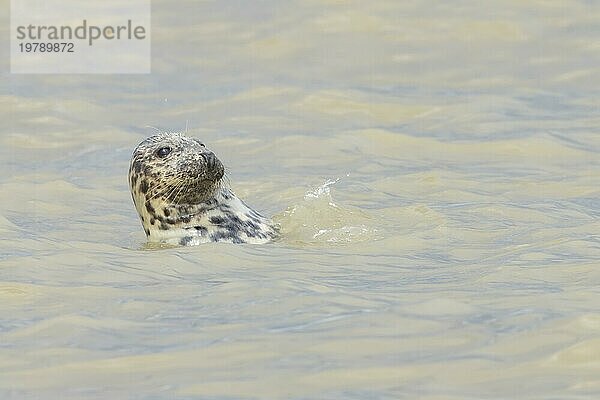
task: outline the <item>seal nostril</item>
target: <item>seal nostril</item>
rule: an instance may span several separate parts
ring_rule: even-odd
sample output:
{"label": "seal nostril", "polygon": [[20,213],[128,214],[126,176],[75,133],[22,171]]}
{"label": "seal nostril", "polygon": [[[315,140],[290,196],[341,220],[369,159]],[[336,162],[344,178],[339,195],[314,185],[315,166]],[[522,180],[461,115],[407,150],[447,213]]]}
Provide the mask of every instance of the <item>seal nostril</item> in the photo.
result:
{"label": "seal nostril", "polygon": [[212,153],[204,153],[201,155],[205,161],[207,166],[209,169],[213,169],[215,167],[216,163],[216,156]]}

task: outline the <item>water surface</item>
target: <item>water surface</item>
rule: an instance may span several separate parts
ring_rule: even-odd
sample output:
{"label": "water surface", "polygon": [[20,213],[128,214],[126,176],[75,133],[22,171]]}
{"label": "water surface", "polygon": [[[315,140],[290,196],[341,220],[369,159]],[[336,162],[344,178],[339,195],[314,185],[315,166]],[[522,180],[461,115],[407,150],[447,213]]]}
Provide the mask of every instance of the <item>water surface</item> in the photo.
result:
{"label": "water surface", "polygon": [[[588,1],[519,1],[433,3],[424,1],[153,2],[152,75],[11,75],[3,68],[0,103],[0,397],[7,399],[506,399],[586,399],[600,396],[600,266],[599,5]],[[275,216],[285,233],[283,240],[264,246],[211,244],[191,248],[149,249],[129,195],[126,177],[131,150],[154,129],[184,130],[203,139],[225,162],[234,191],[262,213]],[[8,46],[1,46],[2,59],[8,60]]]}

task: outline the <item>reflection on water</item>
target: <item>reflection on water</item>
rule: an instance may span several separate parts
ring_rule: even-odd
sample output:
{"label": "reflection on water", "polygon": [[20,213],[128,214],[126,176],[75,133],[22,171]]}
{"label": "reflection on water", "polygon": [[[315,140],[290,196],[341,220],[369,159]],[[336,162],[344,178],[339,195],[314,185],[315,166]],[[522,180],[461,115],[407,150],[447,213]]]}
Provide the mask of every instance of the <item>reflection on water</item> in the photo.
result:
{"label": "reflection on water", "polygon": [[[476,2],[316,1],[298,2],[153,2],[153,74],[145,76],[20,76],[3,73],[0,100],[0,236],[0,397],[10,399],[142,398],[146,399],[289,398],[363,399],[595,398],[600,392],[600,315],[597,308],[600,255],[600,146],[598,105],[600,10],[595,3],[583,1]],[[128,191],[126,176],[131,149],[153,130],[149,126],[184,130],[210,144],[227,166],[233,190],[261,213],[275,216],[286,237],[264,246],[211,244],[188,248],[148,248]]]}

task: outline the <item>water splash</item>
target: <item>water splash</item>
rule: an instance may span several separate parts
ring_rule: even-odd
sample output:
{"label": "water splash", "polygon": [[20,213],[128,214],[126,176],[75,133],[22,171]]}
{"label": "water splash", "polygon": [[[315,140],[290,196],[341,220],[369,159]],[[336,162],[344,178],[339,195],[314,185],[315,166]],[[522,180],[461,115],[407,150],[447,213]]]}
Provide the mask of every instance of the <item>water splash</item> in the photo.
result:
{"label": "water splash", "polygon": [[331,189],[341,178],[329,179],[317,187],[306,192],[301,203],[289,207],[282,213],[274,217],[275,221],[280,224],[283,237],[286,242],[291,242],[307,244],[347,244],[381,239],[380,229],[374,227],[375,223],[373,218],[364,211],[354,207],[345,206],[336,204],[331,193]]}
{"label": "water splash", "polygon": [[337,207],[331,200],[330,186],[335,184],[341,179],[339,178],[333,180],[329,179],[324,183],[316,188],[317,189],[307,191],[304,197],[305,200],[316,199],[323,198],[321,197],[326,197],[330,200],[329,203],[332,206]]}

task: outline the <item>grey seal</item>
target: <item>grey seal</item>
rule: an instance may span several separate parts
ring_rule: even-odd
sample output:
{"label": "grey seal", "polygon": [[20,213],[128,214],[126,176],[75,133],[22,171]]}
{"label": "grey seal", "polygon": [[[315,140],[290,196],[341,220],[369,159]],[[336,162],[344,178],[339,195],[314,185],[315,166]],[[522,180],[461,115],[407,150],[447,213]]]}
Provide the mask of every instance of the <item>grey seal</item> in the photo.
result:
{"label": "grey seal", "polygon": [[224,178],[225,168],[219,159],[199,139],[186,136],[178,132],[161,132],[142,141],[133,152],[129,169],[129,184],[134,204],[142,223],[148,241],[180,245],[193,245],[209,242],[254,243],[264,243],[274,240],[278,235],[278,228],[273,222],[248,206],[232,192]]}

